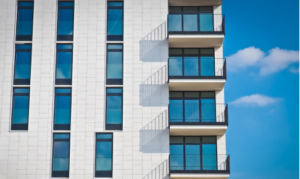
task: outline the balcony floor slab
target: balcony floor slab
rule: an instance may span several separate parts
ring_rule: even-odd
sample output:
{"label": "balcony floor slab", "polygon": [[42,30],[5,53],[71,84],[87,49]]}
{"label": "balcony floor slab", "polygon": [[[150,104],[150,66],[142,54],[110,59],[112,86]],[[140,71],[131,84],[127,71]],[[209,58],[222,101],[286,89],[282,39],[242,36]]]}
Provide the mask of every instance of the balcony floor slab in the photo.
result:
{"label": "balcony floor slab", "polygon": [[229,178],[229,174],[170,174],[170,178],[173,179],[227,179]]}
{"label": "balcony floor slab", "polygon": [[170,136],[191,136],[210,135],[224,135],[227,129],[227,127],[226,125],[222,126],[212,125],[203,126],[187,125],[170,125]]}

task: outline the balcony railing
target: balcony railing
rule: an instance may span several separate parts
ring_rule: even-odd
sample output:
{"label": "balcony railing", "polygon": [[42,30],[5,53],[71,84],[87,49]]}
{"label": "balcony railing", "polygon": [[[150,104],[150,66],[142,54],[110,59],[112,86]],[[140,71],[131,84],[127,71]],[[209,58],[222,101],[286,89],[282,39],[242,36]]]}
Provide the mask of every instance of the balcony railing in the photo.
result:
{"label": "balcony railing", "polygon": [[184,155],[176,154],[175,155],[171,154],[169,157],[170,174],[175,173],[213,173],[220,173],[229,174],[230,172],[230,156],[228,155],[208,155],[192,154],[188,154]]}
{"label": "balcony railing", "polygon": [[170,57],[168,63],[169,79],[225,79],[227,78],[226,67],[226,59],[221,58],[205,57],[186,57],[180,58],[174,57]]}
{"label": "balcony railing", "polygon": [[225,34],[225,16],[222,14],[202,13],[190,12],[186,12],[184,13],[180,12],[176,13],[172,12],[172,13],[168,15],[168,33],[171,34]]}
{"label": "balcony railing", "polygon": [[228,105],[226,104],[169,104],[169,125],[228,125]]}

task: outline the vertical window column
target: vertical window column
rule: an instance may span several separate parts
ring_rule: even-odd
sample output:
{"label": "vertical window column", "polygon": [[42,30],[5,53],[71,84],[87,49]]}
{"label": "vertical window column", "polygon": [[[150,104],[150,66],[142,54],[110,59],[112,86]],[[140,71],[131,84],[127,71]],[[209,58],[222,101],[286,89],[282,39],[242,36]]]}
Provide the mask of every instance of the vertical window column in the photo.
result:
{"label": "vertical window column", "polygon": [[29,107],[29,88],[14,88],[13,91],[13,104],[12,117],[12,121],[11,130],[28,130],[28,125]]}
{"label": "vertical window column", "polygon": [[17,25],[16,40],[19,41],[32,41],[33,23],[33,2],[18,2],[18,10],[17,21]]}
{"label": "vertical window column", "polygon": [[71,85],[72,83],[72,57],[73,45],[71,44],[59,44],[57,45],[56,68],[56,75],[55,84],[58,85]]}
{"label": "vertical window column", "polygon": [[52,169],[52,177],[69,177],[69,168],[70,148],[70,134],[65,134],[61,133],[59,134],[57,133],[53,135],[53,150]]}
{"label": "vertical window column", "polygon": [[107,41],[123,41],[123,2],[108,2],[108,11],[107,30]]}
{"label": "vertical window column", "polygon": [[14,85],[30,85],[31,64],[31,44],[19,44],[21,45],[16,45],[15,55],[15,59],[14,78]]}
{"label": "vertical window column", "polygon": [[71,112],[71,88],[56,88],[55,91],[55,102],[54,121],[54,130],[70,130]]}
{"label": "vertical window column", "polygon": [[106,84],[109,85],[123,85],[123,45],[121,44],[110,44],[112,45],[107,45],[107,75]]}
{"label": "vertical window column", "polygon": [[123,112],[122,114],[123,108],[123,92],[122,88],[107,88],[106,91],[106,130],[122,130],[123,128],[122,122],[123,120]]}
{"label": "vertical window column", "polygon": [[112,169],[113,159],[112,155],[113,151],[113,144],[112,146],[113,139],[113,135],[111,134],[96,134],[96,159],[95,164],[96,162],[95,171],[95,177],[112,177]]}
{"label": "vertical window column", "polygon": [[60,41],[73,41],[73,33],[74,15],[74,2],[58,2],[58,19],[57,36],[57,40]]}

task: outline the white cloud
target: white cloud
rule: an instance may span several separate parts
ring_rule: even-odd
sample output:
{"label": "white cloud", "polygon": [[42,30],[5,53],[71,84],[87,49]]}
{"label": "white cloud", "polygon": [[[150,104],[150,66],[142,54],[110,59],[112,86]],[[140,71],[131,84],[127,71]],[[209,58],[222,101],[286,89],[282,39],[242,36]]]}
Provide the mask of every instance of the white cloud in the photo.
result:
{"label": "white cloud", "polygon": [[261,75],[266,75],[278,72],[287,68],[292,64],[294,63],[298,63],[299,61],[299,51],[287,50],[281,49],[277,47],[270,50],[267,54],[260,50],[260,49],[254,47],[250,47],[239,51],[235,54],[228,57],[228,70],[231,71],[236,72],[236,71],[244,69],[248,67],[254,67],[259,69],[260,76]]}
{"label": "white cloud", "polygon": [[237,99],[238,100],[233,101],[232,104],[237,105],[250,105],[265,106],[276,103],[277,102],[281,99],[279,98],[274,98],[259,94],[252,94],[254,95],[246,96],[242,97]]}
{"label": "white cloud", "polygon": [[288,70],[292,73],[297,74],[299,73],[299,66],[298,68],[292,67]]}

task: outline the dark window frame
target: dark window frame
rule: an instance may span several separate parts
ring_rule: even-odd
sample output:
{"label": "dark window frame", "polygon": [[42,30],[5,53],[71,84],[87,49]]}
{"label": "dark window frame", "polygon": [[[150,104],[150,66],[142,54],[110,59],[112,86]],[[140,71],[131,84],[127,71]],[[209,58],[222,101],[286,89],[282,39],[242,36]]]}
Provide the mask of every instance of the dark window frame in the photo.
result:
{"label": "dark window frame", "polygon": [[[95,148],[95,178],[107,178],[105,177],[112,178],[113,176],[113,137],[114,139],[113,133],[107,133],[103,132],[105,133],[96,133],[95,142],[96,140],[95,145],[96,143]],[[111,154],[112,152],[111,161],[112,161],[111,164],[111,171],[97,171],[96,168],[97,151],[97,144],[98,140],[99,142],[104,141],[111,141],[112,147],[112,149]],[[112,136],[112,138],[110,139],[97,139],[97,135],[100,134],[111,134]]]}
{"label": "dark window frame", "polygon": [[[71,129],[72,115],[71,117],[72,111],[72,88],[70,87],[55,87],[54,92],[55,90],[54,97],[54,112],[53,125],[53,129],[54,131],[58,131],[65,130],[70,131]],[[66,96],[70,96],[70,123],[68,124],[55,124],[55,120],[56,106],[56,96]],[[70,89],[70,91],[69,95],[66,95],[69,93],[57,93],[60,95],[57,95],[56,90],[56,89]]]}
{"label": "dark window frame", "polygon": [[[68,178],[69,177],[70,167],[70,154],[71,150],[70,148],[71,144],[70,146],[71,140],[71,134],[69,133],[53,133],[52,138],[53,136],[52,147],[52,161],[51,172],[51,176],[54,178],[59,178],[64,177]],[[54,142],[57,141],[68,141],[69,143],[69,153],[68,151],[69,155],[68,169],[67,173],[66,171],[53,171],[53,167],[54,153]],[[54,138],[55,134],[67,134],[69,135],[69,139],[56,139]]]}
{"label": "dark window frame", "polygon": [[[28,131],[29,120],[29,116],[30,102],[30,88],[28,87],[13,87],[13,98],[12,103],[11,120],[11,130],[24,130]],[[15,96],[28,96],[28,111],[27,124],[13,124],[13,120],[14,104],[14,100]],[[15,89],[29,89],[29,92],[27,93],[16,93],[15,95]]]}
{"label": "dark window frame", "polygon": [[[124,50],[123,46],[124,47],[123,43],[110,43],[106,45],[106,84],[109,85],[123,85],[124,71]],[[107,79],[108,71],[108,67],[107,69],[108,63],[108,52],[122,52],[122,79]],[[108,49],[109,44],[110,45],[122,45],[122,49]]]}
{"label": "dark window frame", "polygon": [[[107,34],[106,35],[107,41],[123,41],[124,39],[124,1],[107,1],[107,20],[106,26],[107,32],[106,32]],[[108,35],[108,23],[109,13],[109,9],[122,9],[122,20],[123,24],[122,29],[122,35]],[[110,6],[108,5],[109,3],[113,3],[115,2],[123,2],[122,7],[120,6]]]}
{"label": "dark window frame", "polygon": [[[123,87],[106,87],[106,92],[105,90],[106,95],[105,110],[105,130],[121,130],[122,132],[123,128],[123,103],[124,105],[123,99],[124,101],[123,97],[124,91]],[[107,121],[107,96],[121,96],[122,98],[122,123],[120,124],[108,124]],[[107,93],[107,89],[122,89],[122,93],[123,94],[119,95],[121,93]]]}
{"label": "dark window frame", "polygon": [[[56,60],[55,77],[55,84],[58,85],[72,85],[73,75],[73,44],[71,43],[58,43],[56,46]],[[71,77],[70,81],[69,79],[57,79],[57,63],[58,65],[57,60],[58,60],[57,56],[58,52],[70,52],[72,53],[71,62]],[[72,49],[58,49],[58,45],[72,45]]]}
{"label": "dark window frame", "polygon": [[[17,15],[16,30],[16,41],[32,41],[33,31],[33,27],[34,13],[34,1],[32,1],[28,0],[30,1],[17,1]],[[19,9],[32,9],[32,30],[31,35],[17,35],[18,28],[19,16]],[[32,6],[19,6],[19,3],[21,2],[32,2],[33,4]]]}
{"label": "dark window frame", "polygon": [[[32,44],[30,43],[26,43],[24,44],[15,44],[15,51],[14,68],[14,77],[13,81],[14,85],[30,85],[31,77],[31,73],[32,69],[31,71],[32,63]],[[29,79],[15,79],[16,66],[17,62],[16,64],[17,56],[17,52],[30,52],[30,74]],[[29,49],[17,49],[17,45],[31,45],[31,48]]]}
{"label": "dark window frame", "polygon": [[[215,115],[216,117],[216,104],[217,106],[216,99],[216,92],[214,91],[169,91],[169,93],[174,92],[182,92],[183,97],[170,97],[170,94],[169,96],[169,100],[182,100],[183,120],[184,121],[178,123],[194,123],[192,122],[186,122],[185,115],[185,100],[189,100],[193,99],[194,100],[198,100],[199,102],[199,122],[203,122],[202,121],[201,103],[201,99],[214,99]],[[195,92],[199,93],[199,97],[185,97],[185,92]],[[204,92],[213,92],[214,94],[214,98],[208,97],[201,97],[201,93]],[[170,118],[170,114],[169,114],[169,118]],[[170,109],[169,112],[170,113]],[[170,119],[169,120],[170,123]]]}
{"label": "dark window frame", "polygon": [[[215,48],[213,47],[209,48],[209,47],[207,48],[169,48],[169,50],[172,49],[182,49],[182,54],[170,54],[170,50],[168,54],[170,58],[171,57],[181,57],[182,63],[182,76],[173,76],[176,77],[188,77],[186,78],[193,77],[201,77],[201,57],[213,57],[214,59],[214,75],[215,73],[216,63],[215,52]],[[198,75],[196,76],[188,76],[184,75],[184,57],[197,57],[198,59]],[[198,54],[184,54],[184,50],[186,49],[189,49],[198,50]],[[213,50],[213,54],[211,55],[205,54],[201,54],[201,50],[203,49],[211,49]],[[168,76],[170,76],[169,73]],[[216,75],[212,76],[213,77]]]}
{"label": "dark window frame", "polygon": [[[182,19],[181,26],[181,31],[179,32],[191,32],[189,31],[185,31],[184,28],[184,20],[183,15],[197,15],[197,31],[194,32],[204,32],[206,31],[201,31],[200,28],[200,21],[199,16],[200,18],[200,13],[204,13],[200,11],[200,8],[204,7],[208,7],[212,8],[212,10],[211,12],[207,12],[207,13],[211,13],[213,18],[212,20],[213,24],[213,33],[215,30],[214,31],[215,26],[214,7],[212,6],[195,6],[197,7],[197,11],[191,12],[189,12],[182,10],[186,7],[196,7],[194,6],[169,6],[168,9],[169,15],[172,14],[177,15],[175,14],[180,15],[182,15],[181,18],[182,16],[181,21]],[[181,11],[170,12],[170,7],[178,7],[176,8],[180,7],[181,9]]]}
{"label": "dark window frame", "polygon": [[[57,41],[73,41],[74,37],[74,26],[75,20],[74,22],[75,16],[75,3],[74,1],[58,1],[57,10],[57,28],[56,26],[57,30]],[[72,35],[58,35],[59,19],[59,10],[62,9],[73,9],[73,24]],[[59,3],[62,2],[73,2],[73,6],[59,6]]]}
{"label": "dark window frame", "polygon": [[[174,145],[182,145],[183,147],[183,154],[182,154],[184,159],[183,162],[183,170],[178,170],[181,171],[203,171],[203,149],[202,145],[205,144],[215,144],[216,146],[216,156],[218,156],[218,147],[217,142],[218,144],[218,140],[217,136],[179,136],[175,135],[177,136],[170,136],[170,138],[173,137],[183,137],[183,142],[181,143],[171,143],[171,141],[170,139],[169,146]],[[186,163],[185,150],[185,146],[187,145],[199,145],[200,147],[200,151],[199,155],[201,156],[200,159],[200,170],[186,170]],[[200,142],[198,143],[186,143],[186,137],[200,137]],[[206,142],[204,143],[202,138],[204,137],[215,137],[215,143],[211,142]],[[218,157],[216,157],[216,164],[218,164]],[[217,168],[216,172],[218,170]],[[171,153],[170,155],[172,155]]]}

